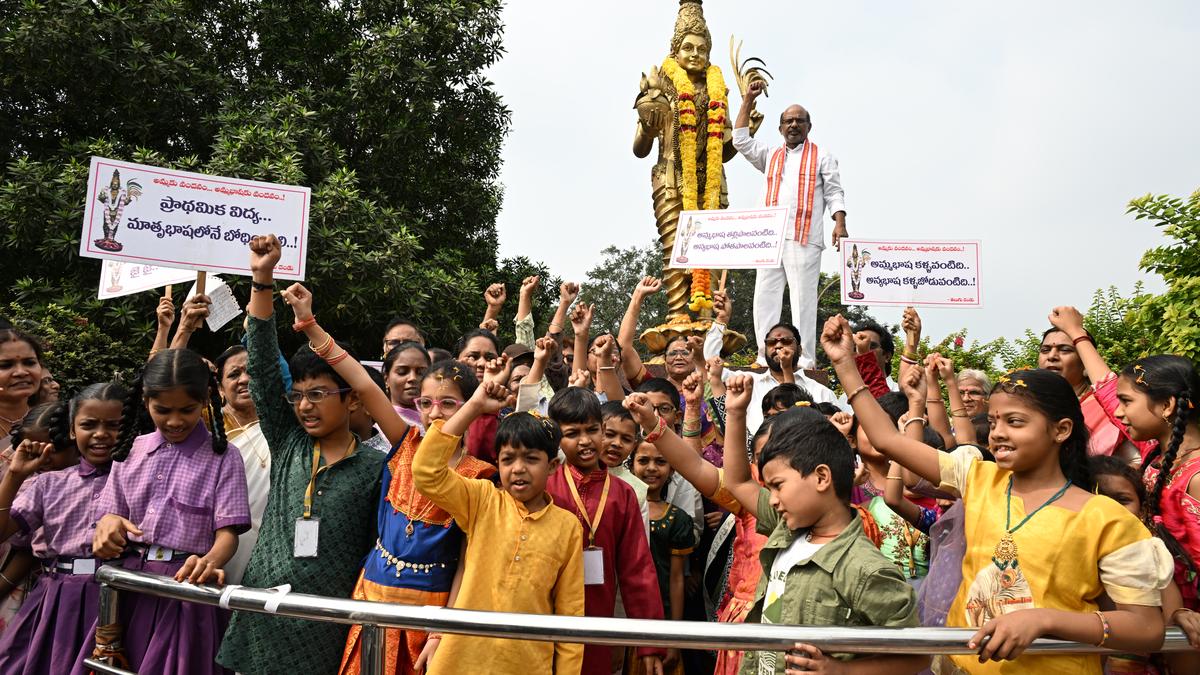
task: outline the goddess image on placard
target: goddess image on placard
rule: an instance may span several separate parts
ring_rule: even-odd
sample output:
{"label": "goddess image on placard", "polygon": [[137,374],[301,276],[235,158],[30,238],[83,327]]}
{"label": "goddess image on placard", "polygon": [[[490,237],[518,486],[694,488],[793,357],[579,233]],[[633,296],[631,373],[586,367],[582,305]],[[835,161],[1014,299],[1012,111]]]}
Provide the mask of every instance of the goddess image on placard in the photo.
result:
{"label": "goddess image on placard", "polygon": [[103,226],[104,238],[93,241],[97,247],[109,252],[118,252],[123,249],[123,245],[116,241],[116,233],[125,207],[142,194],[142,186],[134,179],[128,180],[122,189],[119,170],[114,169],[108,190],[101,191],[97,198],[104,206],[103,211]]}

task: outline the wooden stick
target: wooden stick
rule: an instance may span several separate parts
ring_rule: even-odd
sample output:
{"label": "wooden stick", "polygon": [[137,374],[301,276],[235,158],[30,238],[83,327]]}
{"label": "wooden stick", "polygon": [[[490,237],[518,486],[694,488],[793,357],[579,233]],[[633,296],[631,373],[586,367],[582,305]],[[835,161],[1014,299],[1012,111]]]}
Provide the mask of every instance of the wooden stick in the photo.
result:
{"label": "wooden stick", "polygon": [[725,290],[728,272],[728,269],[723,269],[720,276],[717,291],[720,292],[724,292]]}
{"label": "wooden stick", "polygon": [[206,289],[206,283],[207,273],[204,271],[198,271],[196,279],[196,295],[201,295],[205,293]]}
{"label": "wooden stick", "polygon": [[169,283],[165,288],[165,299],[172,300],[173,285]]}

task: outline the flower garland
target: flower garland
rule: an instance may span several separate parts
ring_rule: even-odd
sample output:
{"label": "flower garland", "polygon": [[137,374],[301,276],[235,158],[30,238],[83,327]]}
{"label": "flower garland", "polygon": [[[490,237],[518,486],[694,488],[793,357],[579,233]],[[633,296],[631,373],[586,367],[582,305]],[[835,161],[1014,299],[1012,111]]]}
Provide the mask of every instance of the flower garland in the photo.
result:
{"label": "flower garland", "polygon": [[[664,60],[661,70],[672,80],[679,99],[677,107],[679,126],[679,151],[683,184],[682,194],[684,210],[696,210],[700,206],[696,161],[697,127],[697,112],[695,102],[695,88],[687,74],[671,56]],[[727,89],[719,67],[711,64],[706,71],[706,84],[710,102],[706,114],[707,119],[706,158],[706,180],[704,192],[703,208],[709,210],[720,209],[720,199],[722,172],[723,134],[727,108]]]}
{"label": "flower garland", "polygon": [[[661,70],[672,80],[678,96],[679,153],[683,183],[681,193],[684,210],[695,210],[700,207],[696,161],[697,135],[697,112],[695,102],[695,88],[686,72],[681,68],[672,56],[663,61]],[[708,210],[720,209],[724,136],[727,108],[727,88],[719,67],[711,64],[706,71],[706,85],[710,103],[706,112],[707,124],[706,153],[706,179],[703,196],[703,209]],[[692,290],[689,310],[698,311],[712,308],[711,276],[707,270],[692,270]]]}

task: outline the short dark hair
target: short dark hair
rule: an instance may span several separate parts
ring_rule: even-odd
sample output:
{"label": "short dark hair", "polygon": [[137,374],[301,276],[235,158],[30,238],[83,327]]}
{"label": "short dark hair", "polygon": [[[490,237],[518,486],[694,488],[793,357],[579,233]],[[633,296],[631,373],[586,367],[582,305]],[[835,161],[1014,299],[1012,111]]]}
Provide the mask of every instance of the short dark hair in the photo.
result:
{"label": "short dark hair", "polygon": [[454,345],[453,356],[458,358],[471,340],[477,337],[483,337],[489,340],[492,344],[497,355],[501,354],[502,348],[498,339],[494,333],[485,329],[481,329],[477,328],[467,333],[458,339]]}
{"label": "short dark hair", "polygon": [[384,332],[384,336],[394,328],[398,326],[409,326],[424,340],[426,339],[426,335],[419,325],[413,321],[402,317],[394,317],[389,322],[385,328]]}
{"label": "short dark hair", "polygon": [[[897,392],[889,392],[876,399],[880,406],[889,417],[894,425],[898,424],[900,417],[908,411],[908,401],[904,394]],[[850,434],[852,438],[857,432],[859,424],[858,416],[854,416],[851,426]]]}
{"label": "short dark hair", "polygon": [[[306,343],[298,349],[289,361],[289,367],[294,383],[322,376],[329,376],[337,385],[338,389],[350,389],[349,384],[339,373],[322,358],[316,354]],[[337,345],[348,352],[350,351],[347,345],[338,341]],[[341,399],[345,400],[347,393],[340,394]],[[352,353],[348,358],[355,359]]]}
{"label": "short dark hair", "polygon": [[813,403],[813,398],[806,389],[794,383],[783,383],[773,388],[764,395],[761,405],[764,415],[777,406],[781,406],[785,408],[790,408],[801,402]]}
{"label": "short dark hair", "polygon": [[367,375],[380,389],[386,396],[387,393],[387,385],[383,373],[373,367],[364,366],[364,370],[366,371]]}
{"label": "short dark hair", "polygon": [[540,450],[544,451],[551,462],[557,457],[562,434],[558,424],[551,419],[531,412],[511,413],[501,420],[496,431],[494,448],[498,458],[502,447],[506,446]]}
{"label": "short dark hair", "polygon": [[789,331],[793,336],[798,347],[802,345],[802,339],[798,328],[790,322],[779,322],[769,328],[763,336],[768,335],[777,328],[783,328]]}
{"label": "short dark hair", "polygon": [[451,360],[455,359],[455,355],[450,353],[448,350],[440,347],[432,347],[427,349],[430,358],[431,364],[446,360]]}
{"label": "short dark hair", "polygon": [[464,401],[470,399],[474,394],[479,384],[473,368],[459,361],[451,359],[447,359],[433,363],[422,378],[422,382],[431,378],[438,380],[450,380],[456,383],[462,393]]}
{"label": "short dark hair", "polygon": [[813,407],[827,417],[837,414],[838,412],[842,412],[840,408],[834,404],[826,401],[814,402]]}
{"label": "short dark hair", "polygon": [[610,418],[618,418],[631,421],[635,423],[635,428],[639,427],[638,426],[634,417],[624,405],[621,401],[607,401],[601,405],[601,414],[602,420],[606,420]]}
{"label": "short dark hair", "polygon": [[639,393],[660,393],[668,396],[676,408],[680,408],[680,395],[679,391],[667,378],[655,377],[644,381],[634,390]]}
{"label": "short dark hair", "polygon": [[874,320],[865,320],[856,324],[852,329],[856,333],[862,331],[870,331],[875,333],[879,336],[880,348],[882,353],[887,356],[884,366],[885,374],[891,374],[891,358],[895,352],[895,348],[894,339],[890,331],[885,328]]}
{"label": "short dark hair", "polygon": [[789,410],[775,417],[771,432],[759,460],[760,476],[764,465],[777,458],[784,459],[791,467],[805,476],[809,475],[820,465],[825,464],[829,468],[836,496],[844,503],[848,503],[853,485],[854,468],[853,453],[846,438],[818,411],[804,407]]}
{"label": "short dark hair", "polygon": [[1100,455],[1089,457],[1088,461],[1091,469],[1092,475],[1097,478],[1101,476],[1110,475],[1125,479],[1133,488],[1140,504],[1145,508],[1147,495],[1145,485],[1138,470],[1118,457]]}
{"label": "short dark hair", "polygon": [[934,429],[927,427],[923,427],[923,442],[928,445],[940,451],[946,451],[945,439]]}
{"label": "short dark hair", "polygon": [[549,417],[559,425],[576,423],[576,424],[596,422],[602,422],[601,406],[597,397],[593,392],[576,386],[570,386],[555,393],[550,401],[548,409]]}

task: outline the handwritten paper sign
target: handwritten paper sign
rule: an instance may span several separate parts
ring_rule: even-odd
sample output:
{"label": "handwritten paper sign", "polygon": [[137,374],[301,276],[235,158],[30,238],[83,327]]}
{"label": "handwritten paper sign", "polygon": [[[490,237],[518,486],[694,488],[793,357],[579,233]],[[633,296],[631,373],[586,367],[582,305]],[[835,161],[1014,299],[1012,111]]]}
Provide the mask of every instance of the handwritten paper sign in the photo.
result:
{"label": "handwritten paper sign", "polygon": [[206,175],[92,157],[79,255],[139,264],[246,275],[250,276],[248,243],[254,235],[276,234],[282,243],[282,257],[274,272],[277,279],[304,279],[310,197],[310,188]]}
{"label": "handwritten paper sign", "polygon": [[842,263],[842,304],[980,307],[982,303],[980,265],[981,255],[979,241],[937,241],[931,242],[843,239],[841,243]]}
{"label": "handwritten paper sign", "polygon": [[[207,279],[206,292],[211,302],[209,306],[209,314],[206,319],[206,323],[210,331],[217,332],[225,325],[242,313],[242,308],[225,281],[214,275],[209,275]],[[190,299],[196,295],[197,287],[194,282],[185,299]]]}
{"label": "handwritten paper sign", "polygon": [[195,271],[150,265],[136,264],[104,259],[101,271],[97,298],[103,300],[137,293],[170,285],[194,280],[196,275]]}
{"label": "handwritten paper sign", "polygon": [[742,269],[779,267],[781,263],[781,251],[785,230],[786,208],[769,208],[765,209],[684,211],[680,215],[669,267],[676,269]]}

